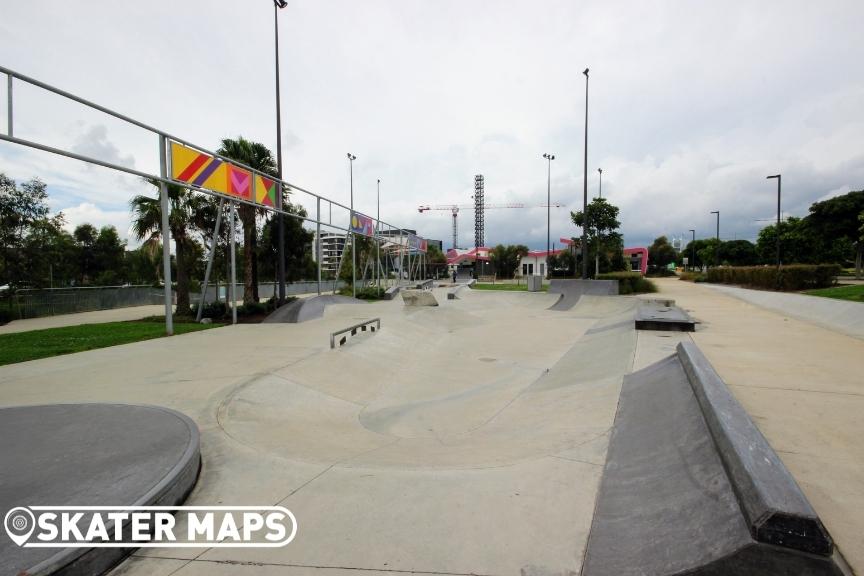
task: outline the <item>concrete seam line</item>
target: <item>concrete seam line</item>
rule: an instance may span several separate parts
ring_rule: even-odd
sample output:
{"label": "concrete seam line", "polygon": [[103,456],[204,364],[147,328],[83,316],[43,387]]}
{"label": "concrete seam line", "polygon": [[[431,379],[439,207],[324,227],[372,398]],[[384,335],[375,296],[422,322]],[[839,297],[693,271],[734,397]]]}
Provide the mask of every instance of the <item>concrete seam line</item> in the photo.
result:
{"label": "concrete seam line", "polygon": [[677,353],[697,400],[723,465],[754,539],[758,541],[827,556],[833,552],[833,541],[793,477],[763,435],[695,344],[681,341],[677,348]]}

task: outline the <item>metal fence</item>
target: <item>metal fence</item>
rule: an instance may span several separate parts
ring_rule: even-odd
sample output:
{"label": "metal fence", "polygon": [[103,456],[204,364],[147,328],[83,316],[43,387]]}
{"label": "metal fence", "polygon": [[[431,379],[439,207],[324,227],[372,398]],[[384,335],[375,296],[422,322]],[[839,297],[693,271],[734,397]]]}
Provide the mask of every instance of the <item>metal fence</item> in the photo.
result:
{"label": "metal fence", "polygon": [[[16,291],[14,298],[15,319],[35,318],[83,312],[149,305],[159,305],[164,303],[164,288],[147,285],[84,287],[45,289],[24,289]],[[317,283],[313,281],[300,281],[286,284],[286,294],[290,296],[317,292]],[[218,300],[226,302],[229,286],[223,283],[217,286],[212,285],[207,288],[206,303]],[[275,296],[275,283],[262,281],[259,285],[259,296],[263,301]],[[334,281],[322,282],[322,291],[331,292],[334,288]],[[190,296],[193,306],[200,300],[200,291],[191,291]],[[242,301],[243,285],[239,284],[236,292],[238,301]],[[345,287],[346,283],[340,280],[336,284],[336,290]],[[172,297],[176,304],[176,291]]]}
{"label": "metal fence", "polygon": [[48,289],[32,289],[18,290],[14,296],[19,319],[33,318],[82,312],[146,305],[156,305],[164,303],[164,293],[161,287],[155,287],[147,285],[130,286],[85,287]]}

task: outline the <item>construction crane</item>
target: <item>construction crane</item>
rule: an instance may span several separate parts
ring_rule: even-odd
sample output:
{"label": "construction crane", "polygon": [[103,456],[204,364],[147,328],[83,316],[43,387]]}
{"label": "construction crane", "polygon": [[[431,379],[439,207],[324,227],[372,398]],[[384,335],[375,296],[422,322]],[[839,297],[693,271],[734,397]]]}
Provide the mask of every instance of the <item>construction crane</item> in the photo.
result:
{"label": "construction crane", "polygon": [[[461,209],[466,209],[475,208],[474,204],[448,204],[444,205],[422,205],[417,208],[420,213],[432,210],[450,211],[452,215],[452,236],[453,248],[458,248],[458,214]],[[484,204],[484,209],[508,209],[527,208],[523,203],[501,203],[499,204]],[[543,204],[538,206],[543,207],[549,206],[559,208],[560,204],[554,203],[550,205]]]}

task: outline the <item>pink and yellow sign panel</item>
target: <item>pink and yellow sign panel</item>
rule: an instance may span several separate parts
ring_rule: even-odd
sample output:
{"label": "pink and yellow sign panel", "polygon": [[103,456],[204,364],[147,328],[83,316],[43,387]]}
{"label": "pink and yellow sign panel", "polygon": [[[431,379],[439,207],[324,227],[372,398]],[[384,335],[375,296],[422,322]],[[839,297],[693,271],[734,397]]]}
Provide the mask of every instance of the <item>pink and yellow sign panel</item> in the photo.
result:
{"label": "pink and yellow sign panel", "polygon": [[359,234],[370,237],[374,235],[374,222],[372,218],[358,213],[354,213],[351,218],[351,224],[350,228],[352,233]]}
{"label": "pink and yellow sign panel", "polygon": [[258,203],[268,207],[278,208],[278,187],[276,182],[259,174],[254,174],[248,170],[236,166],[230,163],[171,141],[171,158],[172,178],[175,180],[237,198]]}

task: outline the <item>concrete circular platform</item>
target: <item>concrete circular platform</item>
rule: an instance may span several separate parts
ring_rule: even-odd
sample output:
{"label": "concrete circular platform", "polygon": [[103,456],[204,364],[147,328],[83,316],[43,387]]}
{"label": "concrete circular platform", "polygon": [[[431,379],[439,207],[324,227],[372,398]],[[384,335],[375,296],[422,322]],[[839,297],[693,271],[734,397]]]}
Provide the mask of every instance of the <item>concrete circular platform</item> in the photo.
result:
{"label": "concrete circular platform", "polygon": [[[5,517],[7,511],[17,506],[176,505],[184,501],[196,482],[200,466],[200,442],[198,428],[190,418],[178,412],[161,407],[112,404],[57,404],[50,405],[0,408],[0,517]],[[0,537],[0,574],[101,574],[129,553],[129,549],[105,548],[91,549],[21,548],[11,541],[4,531]]]}

